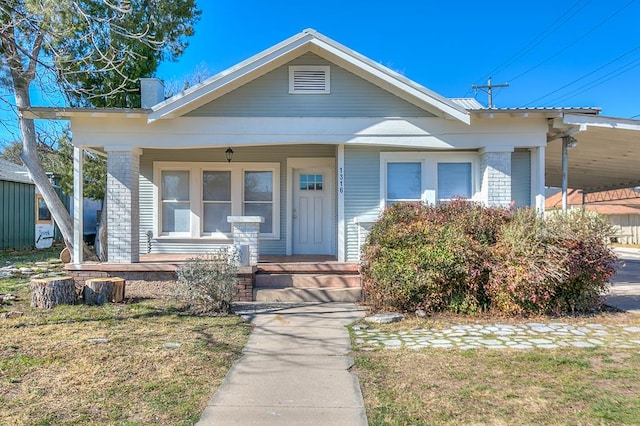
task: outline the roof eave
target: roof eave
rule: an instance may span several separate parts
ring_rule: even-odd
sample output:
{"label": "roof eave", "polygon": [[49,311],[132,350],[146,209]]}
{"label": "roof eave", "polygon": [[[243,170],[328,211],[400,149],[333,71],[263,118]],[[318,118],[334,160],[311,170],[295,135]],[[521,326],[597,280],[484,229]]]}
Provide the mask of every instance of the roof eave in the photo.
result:
{"label": "roof eave", "polygon": [[138,108],[132,109],[121,108],[116,109],[112,108],[78,108],[44,107],[28,107],[26,108],[20,108],[19,111],[25,118],[32,119],[47,119],[68,120],[77,117],[112,117],[135,118],[146,118],[152,110],[148,109],[142,109]]}

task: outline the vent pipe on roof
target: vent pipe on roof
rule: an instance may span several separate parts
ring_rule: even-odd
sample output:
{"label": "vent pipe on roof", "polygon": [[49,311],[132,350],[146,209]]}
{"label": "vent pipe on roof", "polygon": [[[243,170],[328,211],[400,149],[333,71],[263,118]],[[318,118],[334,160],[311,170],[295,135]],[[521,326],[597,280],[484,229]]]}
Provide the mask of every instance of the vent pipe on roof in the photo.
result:
{"label": "vent pipe on roof", "polygon": [[155,105],[163,101],[164,101],[164,85],[161,79],[155,78],[140,78],[141,100],[141,107],[146,109],[150,109]]}

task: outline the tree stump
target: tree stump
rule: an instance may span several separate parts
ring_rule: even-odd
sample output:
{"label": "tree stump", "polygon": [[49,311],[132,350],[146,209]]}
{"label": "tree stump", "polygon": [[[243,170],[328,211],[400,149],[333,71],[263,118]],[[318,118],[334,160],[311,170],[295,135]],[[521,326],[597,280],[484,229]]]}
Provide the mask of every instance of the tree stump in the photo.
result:
{"label": "tree stump", "polygon": [[34,307],[50,309],[59,304],[75,304],[76,300],[75,282],[73,278],[68,276],[53,277],[34,279],[30,280],[31,302],[31,306]]}
{"label": "tree stump", "polygon": [[113,290],[112,297],[111,301],[115,303],[120,303],[124,301],[125,295],[125,283],[126,283],[125,279],[118,277],[111,277],[110,279],[113,284]]}
{"label": "tree stump", "polygon": [[95,278],[86,280],[83,290],[83,297],[86,305],[99,305],[108,302],[121,302],[124,300],[125,280],[117,277],[112,277],[110,278]]}

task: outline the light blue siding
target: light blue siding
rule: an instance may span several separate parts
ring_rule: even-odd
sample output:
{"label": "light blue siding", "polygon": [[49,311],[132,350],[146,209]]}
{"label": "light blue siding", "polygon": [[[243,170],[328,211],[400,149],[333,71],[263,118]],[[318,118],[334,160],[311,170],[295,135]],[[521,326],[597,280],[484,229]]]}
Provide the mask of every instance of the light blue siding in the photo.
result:
{"label": "light blue siding", "polygon": [[[231,116],[240,117],[313,117],[317,116],[332,117],[432,117],[433,115],[420,108],[333,64],[311,53],[307,53],[285,65],[280,67],[207,104],[185,115],[195,117]],[[331,94],[289,94],[289,65],[330,65]]]}
{"label": "light blue siding", "polygon": [[357,261],[359,257],[358,234],[360,224],[353,222],[357,216],[372,215],[377,216],[379,212],[380,200],[380,149],[368,147],[345,147],[345,174],[344,187],[345,205],[346,253],[347,261]]}
{"label": "light blue siding", "polygon": [[[334,145],[282,145],[262,147],[234,147],[233,162],[259,162],[280,163],[280,238],[276,240],[260,240],[260,255],[282,255],[286,253],[286,230],[287,158],[296,157],[308,158],[313,157],[330,157],[335,158],[336,149]],[[145,149],[140,161],[140,245],[142,254],[147,252],[147,231],[153,231],[154,212],[157,208],[153,203],[154,184],[153,165],[154,161],[193,162],[200,162],[204,161],[221,162],[225,161],[224,148],[210,149],[174,150],[163,150]],[[218,245],[213,241],[190,239],[168,240],[159,240],[153,239],[151,253],[201,253],[216,247]]]}
{"label": "light blue siding", "polygon": [[530,152],[527,150],[516,150],[512,153],[511,164],[511,170],[512,174],[511,179],[511,196],[517,207],[531,206],[531,161]]}

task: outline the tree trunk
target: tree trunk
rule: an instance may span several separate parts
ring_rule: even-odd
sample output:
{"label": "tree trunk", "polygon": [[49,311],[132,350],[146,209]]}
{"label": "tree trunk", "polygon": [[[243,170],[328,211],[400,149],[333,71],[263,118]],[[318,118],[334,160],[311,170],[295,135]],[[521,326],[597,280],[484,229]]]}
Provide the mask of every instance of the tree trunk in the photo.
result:
{"label": "tree trunk", "polygon": [[[20,156],[36,186],[42,195],[52,216],[62,235],[65,243],[70,253],[73,253],[73,224],[71,216],[62,202],[41,165],[38,156],[34,120],[25,118],[23,114],[19,113],[19,121],[22,138],[22,151]],[[14,83],[14,89],[16,104],[18,108],[26,108],[31,106],[28,88],[23,88]],[[83,241],[83,251],[87,259],[95,259],[95,257]]]}
{"label": "tree trunk", "polygon": [[112,278],[97,278],[86,280],[83,291],[83,295],[85,304],[92,305],[100,305],[109,302],[121,302],[124,300],[125,280],[121,278],[114,277]]}
{"label": "tree trunk", "polygon": [[38,279],[34,279],[30,281],[31,301],[31,307],[45,308],[48,309],[60,304],[75,304],[76,298],[75,283],[72,277],[66,276],[56,277]]}
{"label": "tree trunk", "polygon": [[[24,114],[19,113],[19,121],[22,139],[22,151],[20,157],[28,170],[32,179],[42,195],[63,237],[66,246],[73,252],[73,226],[71,216],[57,194],[47,175],[40,164],[37,152],[36,134],[35,129],[34,120],[25,118]],[[14,76],[14,92],[17,109],[31,107],[28,87],[21,87],[17,82]]]}

